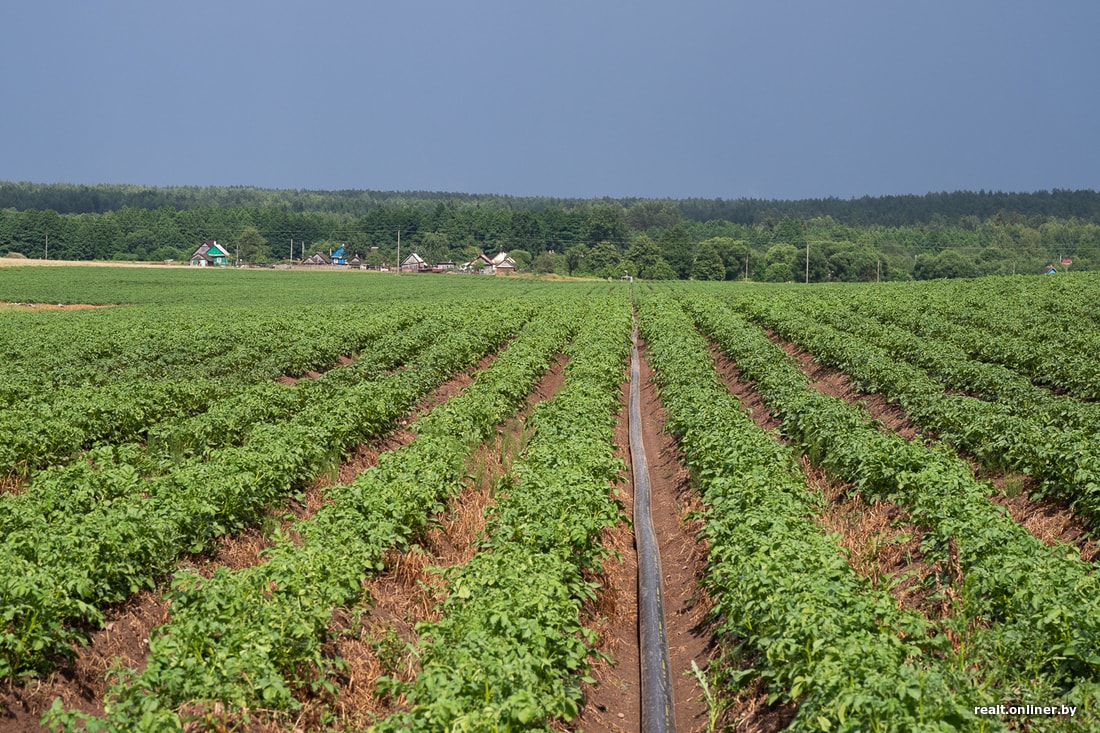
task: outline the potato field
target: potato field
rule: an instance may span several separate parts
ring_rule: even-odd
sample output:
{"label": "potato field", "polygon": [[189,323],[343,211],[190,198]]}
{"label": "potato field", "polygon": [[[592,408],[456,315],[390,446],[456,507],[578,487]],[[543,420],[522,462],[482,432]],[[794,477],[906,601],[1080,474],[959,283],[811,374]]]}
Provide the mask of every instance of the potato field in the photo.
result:
{"label": "potato field", "polygon": [[[541,280],[511,277],[169,268],[9,267],[0,272],[0,731],[780,731],[1080,731],[1100,729],[1100,588],[1094,532],[1100,520],[1100,278],[1086,273],[909,283],[782,285]],[[664,721],[646,720],[639,615],[632,453],[648,454],[652,515],[659,546],[671,706]],[[639,371],[641,446],[627,440],[631,359]]]}

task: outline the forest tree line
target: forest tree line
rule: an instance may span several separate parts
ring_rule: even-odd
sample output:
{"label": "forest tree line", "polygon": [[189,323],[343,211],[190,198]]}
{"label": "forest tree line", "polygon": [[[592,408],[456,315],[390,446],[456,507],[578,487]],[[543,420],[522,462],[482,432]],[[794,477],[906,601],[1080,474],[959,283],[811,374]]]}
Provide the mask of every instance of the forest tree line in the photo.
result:
{"label": "forest tree line", "polygon": [[185,261],[202,241],[213,238],[251,263],[277,262],[344,247],[347,254],[358,253],[370,266],[397,265],[399,237],[402,256],[414,251],[431,263],[471,261],[478,253],[510,252],[522,271],[608,277],[628,274],[649,279],[749,279],[761,281],[852,281],[935,278],[1038,272],[1072,259],[1071,269],[1100,269],[1100,193],[1073,191],[1008,194],[977,192],[852,200],[760,201],[608,199],[584,200],[420,193],[287,191],[250,188],[166,188],[0,183],[0,252],[49,259]]}

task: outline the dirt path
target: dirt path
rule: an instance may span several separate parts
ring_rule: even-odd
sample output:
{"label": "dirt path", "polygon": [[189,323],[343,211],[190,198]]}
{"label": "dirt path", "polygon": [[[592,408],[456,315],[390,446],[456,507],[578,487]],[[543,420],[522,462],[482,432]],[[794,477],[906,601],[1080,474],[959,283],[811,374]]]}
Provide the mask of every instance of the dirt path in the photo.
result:
{"label": "dirt path", "polygon": [[[697,538],[702,521],[687,516],[703,509],[672,436],[664,432],[665,416],[643,347],[640,351],[642,432],[649,468],[651,488],[651,511],[660,549],[664,591],[664,605],[677,733],[707,731],[708,710],[692,671],[692,661],[702,670],[707,670],[714,643],[705,619],[711,604],[698,584],[703,575],[706,558],[706,544]],[[570,725],[570,729],[599,733],[633,733],[641,729],[640,711],[641,707],[637,617],[637,562],[631,530],[624,524],[612,534],[609,545],[624,555],[622,561],[609,568],[605,594],[613,595],[615,602],[606,604],[604,626],[596,626],[601,636],[601,650],[613,657],[615,664],[599,664],[593,674],[598,683],[586,691],[587,701],[581,715]],[[626,421],[626,386],[625,383],[617,437],[620,455],[628,465],[629,445]],[[620,489],[628,516],[633,510],[633,486],[628,474]]]}

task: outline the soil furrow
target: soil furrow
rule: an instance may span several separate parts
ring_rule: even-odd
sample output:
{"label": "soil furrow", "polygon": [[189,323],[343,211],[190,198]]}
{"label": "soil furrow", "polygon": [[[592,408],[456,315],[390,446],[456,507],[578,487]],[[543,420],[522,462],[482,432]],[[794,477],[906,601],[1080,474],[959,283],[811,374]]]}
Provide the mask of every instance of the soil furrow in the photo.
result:
{"label": "soil furrow", "polygon": [[[692,662],[705,673],[716,648],[706,618],[711,605],[698,581],[703,577],[706,558],[706,543],[699,538],[701,520],[694,515],[703,509],[673,437],[664,431],[665,417],[644,348],[640,343],[642,432],[649,466],[651,489],[651,511],[660,549],[664,591],[664,605],[677,731],[706,731],[709,713],[701,690],[692,672]],[[610,546],[623,553],[623,560],[606,568],[607,597],[606,608],[594,610],[607,616],[594,627],[601,633],[601,649],[614,661],[597,665],[593,675],[598,683],[586,689],[586,704],[580,716],[569,725],[570,729],[614,733],[639,731],[641,703],[638,639],[637,566],[633,535],[628,526],[622,525],[609,537]],[[626,421],[626,384],[616,437],[624,462],[630,453]],[[619,489],[628,516],[633,510],[633,487],[628,474]]]}
{"label": "soil furrow", "polygon": [[304,707],[295,724],[305,730],[320,725],[323,716],[332,716],[344,729],[358,730],[400,708],[404,701],[376,693],[381,676],[409,682],[419,671],[416,648],[418,623],[436,621],[446,592],[444,570],[467,563],[477,550],[477,540],[483,533],[486,508],[492,504],[501,481],[506,479],[528,438],[526,420],[537,403],[552,399],[563,384],[567,358],[560,354],[532,391],[522,411],[498,427],[496,439],[481,446],[468,458],[468,484],[427,532],[416,538],[408,551],[391,550],[384,558],[385,570],[364,582],[364,606],[340,609],[334,614],[326,657],[343,659],[344,669],[336,676],[334,692],[327,695],[302,695]]}
{"label": "soil furrow", "polygon": [[[801,455],[798,460],[807,481],[807,489],[825,498],[822,513],[815,519],[825,530],[836,534],[853,570],[871,580],[873,587],[887,589],[900,605],[916,610],[930,619],[939,619],[949,613],[951,599],[956,595],[949,585],[944,585],[937,580],[952,577],[949,569],[927,563],[920,548],[924,532],[909,522],[908,513],[895,503],[881,501],[868,502],[857,494],[852,494],[850,484],[836,479]],[[771,431],[780,429],[781,422],[768,408],[750,380],[744,379],[735,362],[713,345],[711,349],[718,372],[731,392],[748,408],[749,415],[760,428]],[[862,395],[848,384],[843,384],[840,376],[820,374],[821,366],[815,363],[811,377],[820,388],[827,384],[841,387],[840,391],[857,401],[862,401]],[[936,588],[929,588],[921,579],[937,578]],[[786,443],[786,437],[776,433],[776,440]]]}
{"label": "soil furrow", "polygon": [[[1014,520],[1046,545],[1069,544],[1076,546],[1083,560],[1094,561],[1100,558],[1100,549],[1094,539],[1088,536],[1083,523],[1065,503],[1054,499],[1031,500],[1028,496],[1033,480],[1017,475],[1010,475],[983,467],[972,456],[959,452],[959,456],[970,463],[977,479],[990,483],[998,491],[989,493],[990,500],[1006,508]],[[903,409],[880,394],[863,392],[853,385],[850,377],[843,371],[818,363],[811,353],[771,333],[771,340],[797,360],[801,368],[811,379],[813,388],[825,394],[843,399],[851,404],[862,404],[871,416],[883,424],[885,428],[909,440],[923,440],[923,434],[909,420]]]}
{"label": "soil furrow", "polygon": [[[105,675],[116,661],[128,668],[144,668],[150,631],[168,621],[168,605],[159,592],[146,591],[106,613],[107,621],[104,628],[91,634],[89,645],[76,648],[73,659],[62,663],[49,677],[22,685],[3,684],[0,691],[0,733],[19,733],[44,729],[37,722],[56,697],[61,699],[67,708],[102,715],[104,695],[108,687]],[[450,379],[427,396],[406,416],[400,419],[397,429],[375,440],[357,446],[328,474],[316,478],[306,490],[301,501],[291,500],[286,507],[270,510],[269,517],[272,527],[290,528],[291,522],[311,517],[326,501],[326,488],[337,483],[349,482],[362,471],[376,464],[380,455],[408,444],[416,435],[406,427],[420,416],[459,393],[472,382],[476,374],[490,365],[497,356],[491,353],[483,357],[472,367]],[[239,534],[219,539],[214,549],[206,555],[185,557],[180,566],[191,566],[207,578],[218,568],[237,570],[261,563],[261,552],[273,545],[270,532],[260,528],[251,528]]]}

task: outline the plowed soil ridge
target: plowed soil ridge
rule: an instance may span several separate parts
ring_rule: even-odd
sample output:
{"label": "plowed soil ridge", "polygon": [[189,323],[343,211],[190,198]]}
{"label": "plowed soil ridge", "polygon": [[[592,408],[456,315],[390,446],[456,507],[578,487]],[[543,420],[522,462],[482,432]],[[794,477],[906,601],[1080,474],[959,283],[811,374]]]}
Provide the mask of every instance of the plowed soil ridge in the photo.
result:
{"label": "plowed soil ridge", "polygon": [[[40,717],[58,697],[67,708],[99,715],[103,714],[103,700],[108,687],[107,673],[115,663],[138,670],[144,667],[150,631],[168,621],[168,605],[158,592],[146,591],[108,611],[105,627],[93,633],[87,646],[76,647],[73,659],[61,663],[49,677],[24,684],[0,682],[0,733],[19,733],[49,730],[39,725]],[[287,506],[270,510],[270,519],[285,529],[290,526],[290,517],[283,516],[288,510],[295,520],[307,519],[326,501],[325,488],[337,483],[349,483],[361,472],[376,464],[380,455],[408,444],[416,436],[407,427],[421,415],[456,395],[472,382],[476,374],[497,359],[495,353],[483,357],[472,367],[446,381],[427,396],[407,415],[399,420],[397,429],[382,437],[356,447],[329,474],[316,478],[306,490],[302,501],[292,500]],[[183,559],[180,566],[189,565],[208,577],[218,567],[235,570],[258,564],[262,552],[273,544],[269,534],[254,528],[237,535],[222,538],[211,554]]]}

